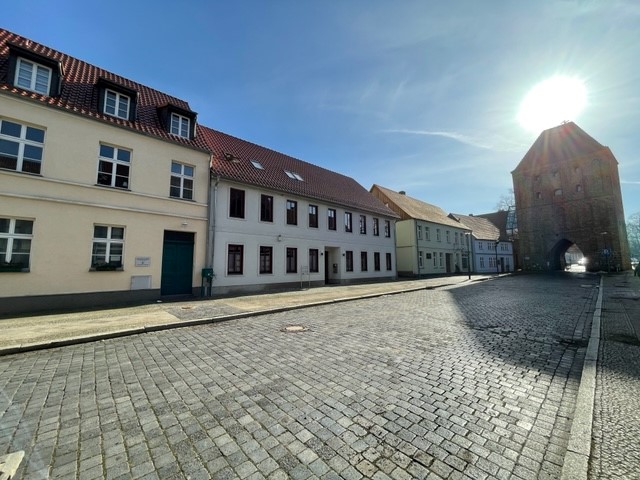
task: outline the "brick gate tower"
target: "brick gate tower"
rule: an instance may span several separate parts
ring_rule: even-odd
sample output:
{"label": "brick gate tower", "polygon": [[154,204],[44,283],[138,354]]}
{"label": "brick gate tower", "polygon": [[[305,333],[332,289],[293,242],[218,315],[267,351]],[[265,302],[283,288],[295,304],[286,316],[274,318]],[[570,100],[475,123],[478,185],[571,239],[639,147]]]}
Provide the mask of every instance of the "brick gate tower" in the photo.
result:
{"label": "brick gate tower", "polygon": [[586,266],[589,271],[624,269],[631,268],[628,242],[616,159],[608,147],[603,146],[571,121],[556,127],[543,131],[512,173],[517,215],[522,268],[526,270],[546,269],[555,270],[564,269],[564,254],[572,245],[576,245],[586,257]]}

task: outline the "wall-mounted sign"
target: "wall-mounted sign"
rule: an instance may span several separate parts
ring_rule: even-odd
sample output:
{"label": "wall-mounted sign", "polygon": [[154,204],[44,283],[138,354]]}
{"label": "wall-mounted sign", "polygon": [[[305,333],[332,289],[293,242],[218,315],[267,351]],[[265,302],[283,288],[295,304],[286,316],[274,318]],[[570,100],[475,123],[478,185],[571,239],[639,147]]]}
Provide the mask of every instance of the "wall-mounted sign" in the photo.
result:
{"label": "wall-mounted sign", "polygon": [[150,261],[151,261],[150,257],[135,257],[135,266],[138,267],[149,267],[150,265]]}

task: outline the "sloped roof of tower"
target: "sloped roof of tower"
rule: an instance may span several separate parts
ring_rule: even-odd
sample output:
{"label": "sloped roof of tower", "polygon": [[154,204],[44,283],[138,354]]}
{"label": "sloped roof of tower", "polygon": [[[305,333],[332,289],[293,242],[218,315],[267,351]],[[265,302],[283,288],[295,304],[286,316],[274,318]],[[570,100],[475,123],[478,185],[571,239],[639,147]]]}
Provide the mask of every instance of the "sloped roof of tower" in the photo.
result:
{"label": "sloped roof of tower", "polygon": [[212,153],[211,169],[214,174],[228,180],[318,200],[343,207],[348,207],[366,212],[396,218],[397,215],[352,178],[306,162],[268,148],[243,140],[222,132],[200,125],[199,134]]}
{"label": "sloped roof of tower", "polygon": [[513,172],[524,170],[533,169],[538,166],[553,164],[557,164],[572,158],[585,156],[601,150],[607,148],[598,142],[573,122],[568,122],[543,131],[532,145]]}
{"label": "sloped roof of tower", "polygon": [[376,184],[371,187],[371,192],[378,197],[381,201],[389,203],[389,207],[397,213],[403,220],[410,219],[416,219],[464,229],[469,229],[448,216],[448,215],[443,209],[439,207],[408,196],[406,194],[394,191]]}

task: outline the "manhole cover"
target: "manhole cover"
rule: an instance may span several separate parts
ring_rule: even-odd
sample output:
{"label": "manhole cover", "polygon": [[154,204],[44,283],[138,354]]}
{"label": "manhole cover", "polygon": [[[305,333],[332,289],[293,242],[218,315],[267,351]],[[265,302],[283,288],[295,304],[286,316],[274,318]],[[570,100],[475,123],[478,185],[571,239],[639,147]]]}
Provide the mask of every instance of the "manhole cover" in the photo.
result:
{"label": "manhole cover", "polygon": [[290,333],[294,333],[306,331],[308,330],[308,328],[302,325],[290,325],[283,328],[282,331]]}

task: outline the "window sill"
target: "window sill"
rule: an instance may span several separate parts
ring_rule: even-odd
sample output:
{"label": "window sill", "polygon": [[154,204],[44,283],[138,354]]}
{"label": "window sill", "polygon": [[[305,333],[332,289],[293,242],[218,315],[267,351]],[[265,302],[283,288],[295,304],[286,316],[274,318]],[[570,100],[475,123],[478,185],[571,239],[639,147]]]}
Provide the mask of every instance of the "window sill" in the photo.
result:
{"label": "window sill", "polygon": [[127,187],[120,187],[108,185],[105,185],[97,183],[93,186],[110,189],[118,191],[124,191],[131,192],[131,189]]}
{"label": "window sill", "polygon": [[28,273],[30,272],[30,268],[24,268],[14,267],[16,268],[8,267],[0,267],[0,273]]}
{"label": "window sill", "polygon": [[197,202],[193,199],[188,199],[180,197],[170,196],[169,199],[178,200],[188,202],[196,203]]}
{"label": "window sill", "polygon": [[19,170],[8,168],[6,168],[0,167],[0,171],[7,172],[11,172],[19,174],[27,175],[35,177],[42,177],[44,176],[40,173],[27,172]]}

